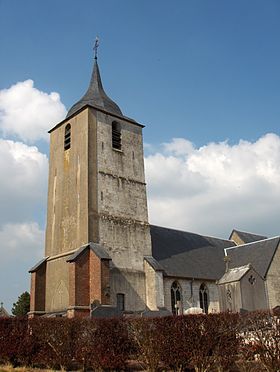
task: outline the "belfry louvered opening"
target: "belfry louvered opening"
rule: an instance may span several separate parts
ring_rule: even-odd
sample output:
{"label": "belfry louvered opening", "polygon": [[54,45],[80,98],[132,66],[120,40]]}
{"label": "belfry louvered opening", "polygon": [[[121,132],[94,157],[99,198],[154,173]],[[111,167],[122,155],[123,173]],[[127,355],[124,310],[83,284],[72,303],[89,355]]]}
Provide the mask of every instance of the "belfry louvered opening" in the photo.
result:
{"label": "belfry louvered opening", "polygon": [[71,146],[71,125],[68,123],[65,128],[64,145],[64,150],[68,150]]}
{"label": "belfry louvered opening", "polygon": [[112,146],[114,149],[121,150],[121,145],[122,147],[121,140],[121,126],[119,122],[113,121],[112,124]]}

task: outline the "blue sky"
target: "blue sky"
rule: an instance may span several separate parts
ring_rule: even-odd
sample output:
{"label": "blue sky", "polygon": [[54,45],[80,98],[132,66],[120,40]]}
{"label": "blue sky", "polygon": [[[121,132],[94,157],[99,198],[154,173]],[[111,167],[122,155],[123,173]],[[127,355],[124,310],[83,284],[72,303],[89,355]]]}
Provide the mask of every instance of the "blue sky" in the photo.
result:
{"label": "blue sky", "polygon": [[279,114],[280,59],[279,44],[280,24],[280,1],[259,1],[189,0],[131,1],[120,0],[102,1],[69,1],[1,0],[0,5],[0,26],[2,55],[0,60],[1,88],[5,88],[18,81],[32,77],[37,88],[47,92],[58,91],[67,108],[83,94],[88,84],[92,60],[92,47],[96,35],[100,36],[99,62],[106,91],[120,104],[124,112],[147,125],[145,140],[152,143],[166,141],[171,137],[187,136],[198,145],[211,141],[228,139],[234,142],[241,138],[254,140],[265,131],[277,131]]}
{"label": "blue sky", "polygon": [[0,298],[9,309],[20,293],[29,289],[28,269],[43,256],[47,188],[48,144],[46,133],[85,92],[89,83],[93,60],[93,47],[96,34],[100,39],[98,61],[105,91],[121,108],[123,113],[145,125],[144,133],[149,212],[151,223],[227,238],[232,228],[273,236],[280,234],[278,223],[280,216],[280,141],[279,132],[280,110],[280,46],[280,2],[276,0],[202,0],[133,0],[58,0],[0,0],[0,149],[0,171],[2,175],[0,185],[0,255]]}

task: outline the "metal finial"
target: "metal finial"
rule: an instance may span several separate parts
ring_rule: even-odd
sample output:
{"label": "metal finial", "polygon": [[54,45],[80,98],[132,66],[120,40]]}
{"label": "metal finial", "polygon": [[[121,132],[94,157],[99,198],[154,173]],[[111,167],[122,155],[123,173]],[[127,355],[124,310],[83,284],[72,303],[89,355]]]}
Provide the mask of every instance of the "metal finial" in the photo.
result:
{"label": "metal finial", "polygon": [[98,36],[96,36],[95,43],[93,48],[94,52],[94,59],[97,60],[97,50],[99,46],[99,40]]}
{"label": "metal finial", "polygon": [[2,309],[3,307],[3,302],[0,303],[1,307]]}

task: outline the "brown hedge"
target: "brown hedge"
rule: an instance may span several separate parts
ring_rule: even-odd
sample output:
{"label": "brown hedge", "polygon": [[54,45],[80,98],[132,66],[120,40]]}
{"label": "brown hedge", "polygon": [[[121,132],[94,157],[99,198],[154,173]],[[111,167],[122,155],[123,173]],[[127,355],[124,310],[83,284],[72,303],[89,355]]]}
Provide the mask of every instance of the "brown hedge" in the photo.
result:
{"label": "brown hedge", "polygon": [[127,319],[121,318],[93,320],[87,319],[40,318],[29,321],[25,318],[0,318],[0,363],[11,363],[15,366],[21,366],[61,369],[123,370],[128,369],[128,362],[132,360],[150,371],[165,370],[181,371],[185,370],[206,371],[230,371],[236,364],[248,371],[250,366],[257,362],[259,367],[272,372],[280,370],[280,316],[273,316],[269,313],[253,313],[243,316],[236,314],[223,313],[219,314],[180,316],[176,317]]}

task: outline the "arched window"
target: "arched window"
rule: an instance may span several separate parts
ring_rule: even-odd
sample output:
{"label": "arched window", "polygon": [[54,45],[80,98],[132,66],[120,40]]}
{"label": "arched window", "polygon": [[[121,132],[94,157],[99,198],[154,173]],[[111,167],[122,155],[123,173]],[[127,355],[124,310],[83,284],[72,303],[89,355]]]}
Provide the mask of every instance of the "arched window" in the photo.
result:
{"label": "arched window", "polygon": [[209,300],[209,296],[207,286],[203,283],[202,283],[199,290],[199,294],[200,306],[204,313],[208,313]]}
{"label": "arched window", "polygon": [[113,121],[112,124],[112,146],[114,149],[121,150],[121,126],[119,122]]}
{"label": "arched window", "polygon": [[65,128],[64,145],[64,150],[68,150],[71,146],[71,125],[68,123]]}
{"label": "arched window", "polygon": [[171,289],[171,304],[172,312],[174,315],[178,315],[182,313],[182,299],[181,288],[178,282],[176,281],[175,280],[172,284]]}

